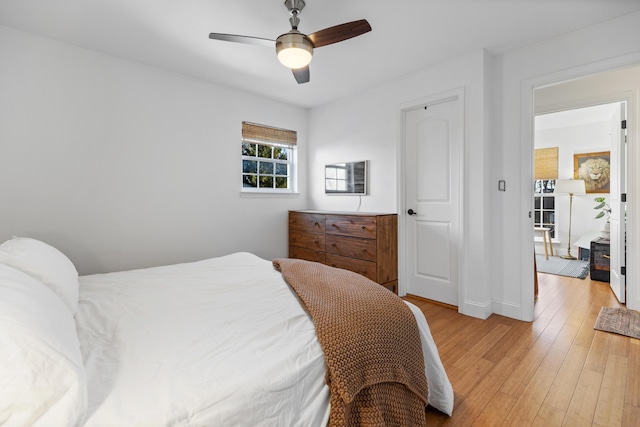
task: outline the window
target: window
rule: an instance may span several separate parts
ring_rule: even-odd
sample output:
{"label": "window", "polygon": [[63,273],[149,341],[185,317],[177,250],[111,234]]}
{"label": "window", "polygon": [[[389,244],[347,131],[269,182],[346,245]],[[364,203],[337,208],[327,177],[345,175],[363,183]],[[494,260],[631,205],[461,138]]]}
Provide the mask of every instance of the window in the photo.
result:
{"label": "window", "polygon": [[550,228],[550,236],[553,240],[555,236],[555,198],[553,193],[555,186],[556,180],[534,180],[534,226]]}
{"label": "window", "polygon": [[293,192],[295,188],[295,150],[298,134],[294,131],[270,127],[251,123],[242,122],[242,191],[269,192]]}

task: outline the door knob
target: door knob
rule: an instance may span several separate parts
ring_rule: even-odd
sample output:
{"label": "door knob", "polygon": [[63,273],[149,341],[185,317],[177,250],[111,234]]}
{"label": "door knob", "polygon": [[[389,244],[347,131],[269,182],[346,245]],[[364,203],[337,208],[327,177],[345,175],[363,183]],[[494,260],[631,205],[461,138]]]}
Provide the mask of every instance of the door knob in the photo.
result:
{"label": "door knob", "polygon": [[415,215],[418,213],[416,212],[412,209],[408,209],[407,213],[410,215]]}

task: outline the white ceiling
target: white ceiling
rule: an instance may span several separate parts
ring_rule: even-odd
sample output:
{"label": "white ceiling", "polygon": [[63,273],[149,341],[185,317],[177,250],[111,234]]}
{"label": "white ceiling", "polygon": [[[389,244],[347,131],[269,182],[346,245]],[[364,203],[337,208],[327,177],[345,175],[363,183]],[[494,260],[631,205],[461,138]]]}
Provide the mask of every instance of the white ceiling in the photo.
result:
{"label": "white ceiling", "polygon": [[209,32],[231,33],[272,39],[289,30],[288,13],[280,0],[0,0],[0,24],[96,51],[225,85],[304,107],[317,106],[481,48],[493,53],[500,53],[635,12],[640,10],[640,0],[348,0],[309,0],[301,16],[300,30],[307,34],[341,23],[365,18],[371,25],[374,31],[353,39],[317,49],[311,63],[311,83],[298,85],[289,71],[277,62],[275,51],[265,47],[209,40]]}

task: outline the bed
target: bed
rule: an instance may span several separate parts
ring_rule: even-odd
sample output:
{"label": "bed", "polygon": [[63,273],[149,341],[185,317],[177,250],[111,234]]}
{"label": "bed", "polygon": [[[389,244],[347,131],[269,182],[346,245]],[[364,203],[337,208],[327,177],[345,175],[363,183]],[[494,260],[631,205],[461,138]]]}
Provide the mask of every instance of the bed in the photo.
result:
{"label": "bed", "polygon": [[[14,238],[0,245],[0,385],[0,425],[71,426],[327,426],[330,410],[325,359],[308,312],[273,263],[249,253],[239,253],[190,263],[79,277],[71,261],[56,249],[35,239]],[[428,386],[428,404],[450,415],[453,408],[453,392],[424,316],[416,306],[404,301],[416,320]]]}

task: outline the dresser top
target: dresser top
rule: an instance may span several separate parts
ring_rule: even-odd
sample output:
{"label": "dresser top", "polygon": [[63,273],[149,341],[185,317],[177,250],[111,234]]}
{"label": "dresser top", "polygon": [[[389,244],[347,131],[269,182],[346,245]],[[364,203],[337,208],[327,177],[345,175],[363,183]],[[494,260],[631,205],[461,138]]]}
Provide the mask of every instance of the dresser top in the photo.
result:
{"label": "dresser top", "polygon": [[311,210],[291,210],[288,212],[293,212],[314,214],[335,215],[341,215],[364,216],[371,216],[392,215],[398,215],[395,213],[367,212],[360,212],[338,211]]}

